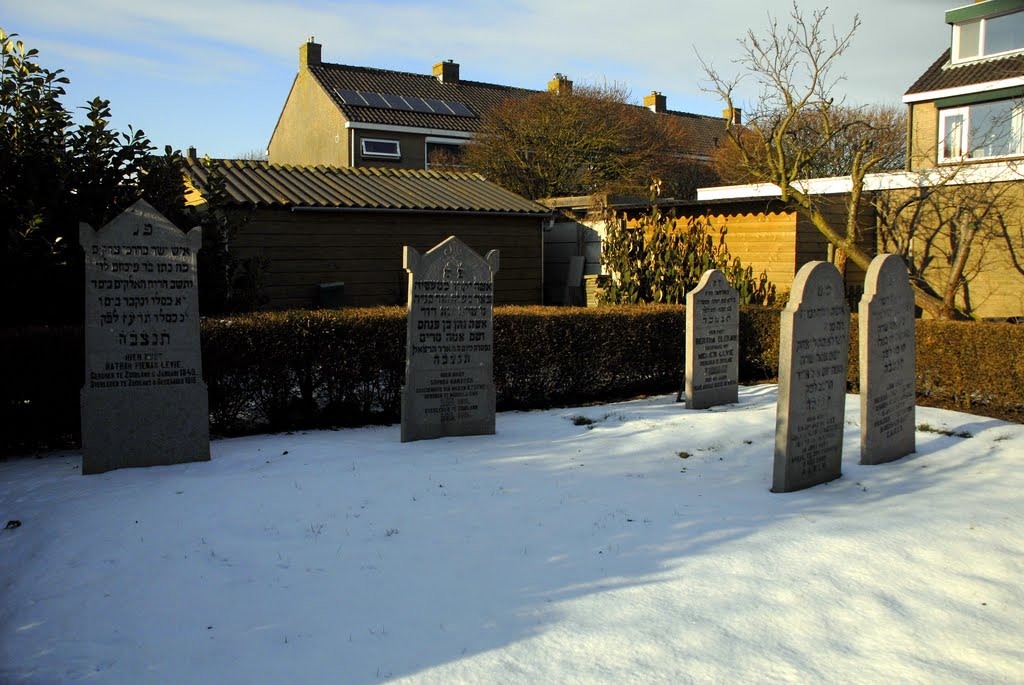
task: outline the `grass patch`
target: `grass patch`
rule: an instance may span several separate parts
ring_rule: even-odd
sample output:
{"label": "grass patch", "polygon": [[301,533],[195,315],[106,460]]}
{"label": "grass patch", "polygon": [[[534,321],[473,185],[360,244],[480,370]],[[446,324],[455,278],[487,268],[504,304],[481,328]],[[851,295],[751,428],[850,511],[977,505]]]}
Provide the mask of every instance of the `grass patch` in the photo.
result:
{"label": "grass patch", "polygon": [[922,423],[917,426],[917,430],[921,432],[928,432],[951,437],[966,438],[972,438],[973,436],[969,431],[954,431],[934,427],[926,423]]}

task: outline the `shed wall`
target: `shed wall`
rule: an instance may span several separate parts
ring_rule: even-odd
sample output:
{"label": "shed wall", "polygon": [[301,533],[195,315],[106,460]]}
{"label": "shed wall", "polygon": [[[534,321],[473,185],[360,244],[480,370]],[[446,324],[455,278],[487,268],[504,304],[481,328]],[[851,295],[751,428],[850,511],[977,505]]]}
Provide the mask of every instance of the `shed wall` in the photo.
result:
{"label": "shed wall", "polygon": [[502,217],[413,214],[377,212],[315,212],[280,209],[260,209],[231,242],[231,253],[238,258],[259,257],[269,260],[263,291],[270,299],[269,307],[275,309],[316,306],[321,283],[344,282],[344,305],[360,306],[405,304],[407,296],[407,275],[402,266],[403,247],[408,244],[423,253],[454,234],[483,256],[491,249],[500,249],[500,268],[495,279],[495,304],[533,305],[542,303],[543,254],[542,219],[535,217]]}

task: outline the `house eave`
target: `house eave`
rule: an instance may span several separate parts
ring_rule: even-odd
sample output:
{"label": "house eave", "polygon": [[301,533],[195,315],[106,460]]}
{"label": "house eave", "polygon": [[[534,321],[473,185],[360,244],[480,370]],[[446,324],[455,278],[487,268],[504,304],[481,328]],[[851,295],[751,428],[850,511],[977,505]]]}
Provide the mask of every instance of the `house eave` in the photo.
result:
{"label": "house eave", "polygon": [[[983,163],[960,166],[938,167],[919,171],[889,172],[869,174],[864,177],[863,191],[869,192],[929,187],[940,185],[963,185],[1000,182],[1021,182],[1021,176],[1015,160],[1001,162]],[[698,201],[778,198],[782,193],[777,185],[768,183],[698,188]],[[848,176],[810,179],[792,184],[798,190],[809,195],[831,195],[849,193],[852,189],[852,179]]]}
{"label": "house eave", "polygon": [[951,88],[915,93],[909,93],[903,96],[902,103],[909,104],[931,101],[944,98],[981,93],[987,91],[1024,86],[1024,75],[1011,78]]}
{"label": "house eave", "polygon": [[345,129],[353,129],[412,134],[443,137],[448,138],[456,138],[468,140],[474,137],[474,133],[468,132],[455,131],[448,129],[442,129],[413,127],[372,123],[345,121]]}

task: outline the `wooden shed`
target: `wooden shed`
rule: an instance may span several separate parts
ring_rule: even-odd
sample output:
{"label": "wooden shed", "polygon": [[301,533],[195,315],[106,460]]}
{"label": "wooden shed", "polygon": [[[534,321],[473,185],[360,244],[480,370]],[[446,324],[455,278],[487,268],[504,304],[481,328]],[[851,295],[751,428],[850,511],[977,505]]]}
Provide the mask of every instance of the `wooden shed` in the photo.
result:
{"label": "wooden shed", "polygon": [[218,160],[209,165],[190,157],[186,164],[188,202],[199,203],[213,173],[221,177],[232,204],[250,211],[250,219],[230,240],[229,251],[238,258],[256,257],[266,260],[263,292],[272,309],[343,305],[362,306],[406,303],[408,278],[402,266],[403,246],[410,245],[423,253],[453,234],[480,253],[500,249],[500,269],[495,278],[495,303],[529,305],[542,303],[543,283],[543,230],[551,215],[550,209],[503,189],[476,174],[416,170],[281,166],[260,161]]}

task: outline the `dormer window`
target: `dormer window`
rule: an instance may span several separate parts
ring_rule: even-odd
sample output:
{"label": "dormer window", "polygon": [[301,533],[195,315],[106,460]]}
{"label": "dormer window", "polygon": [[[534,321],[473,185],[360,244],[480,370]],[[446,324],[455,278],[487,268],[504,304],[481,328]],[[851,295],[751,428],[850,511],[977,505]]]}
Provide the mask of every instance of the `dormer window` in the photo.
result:
{"label": "dormer window", "polygon": [[1024,50],[1024,12],[1018,11],[1005,14],[974,19],[954,24],[952,54],[954,63],[1009,53]]}

